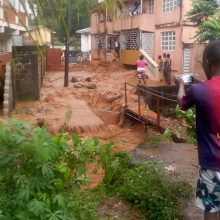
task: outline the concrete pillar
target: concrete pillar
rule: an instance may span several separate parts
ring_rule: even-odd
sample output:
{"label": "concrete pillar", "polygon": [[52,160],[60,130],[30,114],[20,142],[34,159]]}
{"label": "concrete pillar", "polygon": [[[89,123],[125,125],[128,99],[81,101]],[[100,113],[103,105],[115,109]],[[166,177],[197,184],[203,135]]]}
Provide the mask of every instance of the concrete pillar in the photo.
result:
{"label": "concrete pillar", "polygon": [[10,114],[12,110],[13,106],[13,102],[12,85],[12,80],[11,69],[11,65],[9,61],[6,65],[5,81],[4,92],[3,110],[3,116],[8,117]]}

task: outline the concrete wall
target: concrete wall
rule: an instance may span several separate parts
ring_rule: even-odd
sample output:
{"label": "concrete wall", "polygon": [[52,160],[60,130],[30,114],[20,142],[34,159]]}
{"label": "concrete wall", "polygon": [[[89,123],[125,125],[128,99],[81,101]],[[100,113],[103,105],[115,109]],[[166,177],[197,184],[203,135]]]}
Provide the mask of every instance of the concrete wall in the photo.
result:
{"label": "concrete wall", "polygon": [[156,25],[161,24],[172,23],[179,22],[180,20],[180,8],[178,5],[177,8],[175,11],[167,12],[164,13],[163,10],[163,0],[159,0],[157,1],[155,0],[154,3],[155,4],[154,7],[155,24]]}
{"label": "concrete wall", "polygon": [[190,69],[191,73],[198,74],[199,78],[205,80],[206,80],[206,76],[203,70],[202,65],[202,57],[205,46],[206,45],[197,44],[193,44],[191,50],[191,57],[193,57],[194,58],[189,61],[191,61],[190,64]]}
{"label": "concrete wall", "polygon": [[[13,59],[13,68],[12,70],[14,79],[15,91],[14,89],[15,95],[15,100],[18,101],[28,101],[32,100],[34,101],[39,100],[40,96],[40,88],[42,83],[42,79],[45,74],[43,71],[44,70],[42,63],[45,59],[41,56],[41,54],[37,47],[31,46],[22,46],[20,47],[13,47],[12,57]],[[42,50],[41,52],[43,52],[43,47]]]}
{"label": "concrete wall", "polygon": [[[168,53],[171,55],[172,63],[172,70],[177,71],[175,72],[180,72],[182,68],[182,46],[181,35],[181,31],[179,27],[170,27],[172,28],[167,28],[157,29],[155,33],[154,54],[154,60],[158,61],[157,60],[158,55],[162,55],[164,53]],[[161,41],[161,33],[165,31],[175,31],[176,37],[176,41],[175,50],[162,50]]]}
{"label": "concrete wall", "polygon": [[13,78],[11,68],[11,64],[9,61],[6,66],[5,80],[4,91],[3,111],[3,116],[9,116],[13,109],[14,109],[15,105],[14,93],[14,89]]}

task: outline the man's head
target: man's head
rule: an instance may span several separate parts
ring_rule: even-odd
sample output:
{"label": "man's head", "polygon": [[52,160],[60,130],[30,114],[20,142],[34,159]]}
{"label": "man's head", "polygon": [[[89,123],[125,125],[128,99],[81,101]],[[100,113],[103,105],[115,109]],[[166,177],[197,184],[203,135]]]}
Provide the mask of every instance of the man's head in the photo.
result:
{"label": "man's head", "polygon": [[159,54],[158,59],[161,60],[162,58],[161,54],[160,56]]}
{"label": "man's head", "polygon": [[203,53],[203,68],[206,74],[207,78],[207,79],[211,79],[212,77],[216,75],[220,75],[220,40],[215,40],[208,44]]}
{"label": "man's head", "polygon": [[170,58],[170,54],[166,54],[168,55],[165,57]]}
{"label": "man's head", "polygon": [[166,58],[166,53],[163,53],[163,57]]}
{"label": "man's head", "polygon": [[140,58],[141,61],[142,59],[143,61],[144,57],[141,53]]}

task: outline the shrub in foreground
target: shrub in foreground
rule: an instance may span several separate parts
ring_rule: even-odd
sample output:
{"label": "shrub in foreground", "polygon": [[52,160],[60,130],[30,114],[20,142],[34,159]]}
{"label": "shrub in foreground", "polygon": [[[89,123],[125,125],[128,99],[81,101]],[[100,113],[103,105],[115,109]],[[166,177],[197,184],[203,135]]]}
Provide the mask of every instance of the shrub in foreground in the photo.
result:
{"label": "shrub in foreground", "polygon": [[63,134],[53,137],[43,128],[34,127],[26,123],[18,121],[11,121],[0,125],[0,219],[20,220],[53,220],[94,219],[96,215],[96,204],[92,199],[89,191],[81,190],[81,186],[88,182],[86,174],[86,164],[92,161],[94,157],[93,147],[95,143],[94,140],[86,141],[82,141],[75,135],[72,136],[73,146],[69,147],[67,144],[68,140]]}

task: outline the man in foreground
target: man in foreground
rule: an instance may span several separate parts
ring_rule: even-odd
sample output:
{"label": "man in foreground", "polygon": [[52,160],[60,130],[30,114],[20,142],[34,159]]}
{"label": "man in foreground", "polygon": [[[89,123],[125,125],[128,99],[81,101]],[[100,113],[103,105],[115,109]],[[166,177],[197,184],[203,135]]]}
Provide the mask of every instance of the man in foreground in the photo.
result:
{"label": "man in foreground", "polygon": [[204,220],[219,220],[220,204],[220,40],[217,40],[210,43],[205,49],[203,55],[203,68],[208,80],[204,82],[192,85],[185,91],[184,81],[179,77],[179,89],[178,98],[181,109],[186,110],[194,106],[196,107],[196,127],[197,131],[198,153],[200,168],[196,194],[196,206],[204,211]]}

